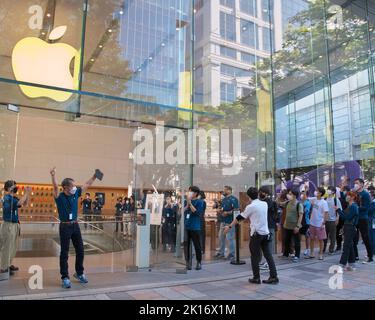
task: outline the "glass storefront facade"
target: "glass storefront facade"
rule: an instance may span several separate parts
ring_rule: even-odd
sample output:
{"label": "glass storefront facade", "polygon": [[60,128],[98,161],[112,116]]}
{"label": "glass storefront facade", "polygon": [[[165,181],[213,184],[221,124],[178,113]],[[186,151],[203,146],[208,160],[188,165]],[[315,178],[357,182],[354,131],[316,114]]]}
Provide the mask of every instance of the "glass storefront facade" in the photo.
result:
{"label": "glass storefront facade", "polygon": [[[34,249],[43,257],[55,256],[58,231],[55,206],[51,197],[49,170],[56,165],[59,179],[72,176],[81,185],[97,167],[105,173],[105,179],[91,188],[92,196],[102,193],[105,197],[101,221],[93,223],[94,230],[85,230],[84,237],[92,263],[113,271],[135,263],[135,216],[129,219],[129,237],[121,237],[115,230],[114,210],[117,198],[134,195],[136,201],[145,200],[155,185],[159,193],[169,192],[177,202],[192,183],[206,192],[209,209],[225,185],[232,186],[235,195],[241,199],[249,186],[269,185],[275,192],[284,185],[300,184],[307,180],[316,185],[337,185],[344,174],[352,180],[360,175],[370,182],[374,181],[374,47],[375,0],[251,0],[245,1],[123,0],[2,0],[0,11],[0,184],[11,178],[22,184],[34,186],[32,203],[20,213],[26,223],[18,258],[30,258]],[[151,230],[152,263],[175,263],[184,260],[181,248],[167,254],[161,248],[155,248],[156,234],[162,235],[160,228]],[[209,139],[200,140],[191,149],[189,143],[193,134]],[[177,238],[183,239],[183,218],[177,226]],[[19,107],[19,112],[9,111],[9,104]],[[149,131],[152,143],[144,144]],[[216,243],[206,244],[213,252]],[[135,152],[140,144],[144,147],[140,153]],[[156,153],[160,146],[165,156]],[[48,234],[48,242],[41,234]]]}

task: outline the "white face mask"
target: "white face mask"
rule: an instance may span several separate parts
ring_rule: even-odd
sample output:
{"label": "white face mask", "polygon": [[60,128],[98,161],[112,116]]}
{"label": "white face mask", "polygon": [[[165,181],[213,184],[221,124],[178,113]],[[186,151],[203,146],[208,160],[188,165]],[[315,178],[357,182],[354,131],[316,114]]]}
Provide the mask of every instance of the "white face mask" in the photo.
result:
{"label": "white face mask", "polygon": [[360,185],[359,184],[355,184],[354,186],[354,190],[357,191],[360,187]]}
{"label": "white face mask", "polygon": [[315,191],[314,194],[315,197],[319,196],[318,195],[318,191]]}
{"label": "white face mask", "polygon": [[293,199],[292,195],[288,194],[287,193],[287,198],[289,201]]}
{"label": "white face mask", "polygon": [[332,195],[334,193],[330,190],[328,190],[327,193],[328,195]]}
{"label": "white face mask", "polygon": [[69,191],[71,195],[74,195],[76,193],[77,189],[77,187],[75,186]]}
{"label": "white face mask", "polygon": [[192,199],[194,195],[194,194],[195,193],[190,191],[188,194],[189,199]]}

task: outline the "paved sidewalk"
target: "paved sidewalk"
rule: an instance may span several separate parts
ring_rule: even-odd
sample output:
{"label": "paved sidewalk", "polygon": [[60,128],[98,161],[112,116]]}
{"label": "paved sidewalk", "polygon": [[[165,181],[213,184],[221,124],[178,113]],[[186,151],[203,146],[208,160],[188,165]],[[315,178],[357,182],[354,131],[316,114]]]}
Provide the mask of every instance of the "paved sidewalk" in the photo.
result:
{"label": "paved sidewalk", "polygon": [[[275,257],[278,269],[280,282],[278,285],[253,285],[248,283],[248,279],[251,274],[249,260],[246,260],[246,265],[234,266],[226,262],[221,262],[204,265],[201,271],[192,270],[185,274],[176,274],[176,268],[163,268],[149,272],[148,270],[133,273],[129,272],[101,273],[89,274],[90,285],[84,285],[74,282],[71,290],[61,289],[59,280],[56,276],[56,272],[46,271],[44,275],[44,290],[30,290],[28,280],[31,275],[26,273],[20,273],[9,281],[0,282],[0,299],[25,299],[108,300],[114,299],[129,300],[139,299],[152,300],[165,300],[169,299],[188,300],[214,300],[218,299],[231,300],[297,300],[362,299],[368,299],[375,300],[375,264],[368,265],[358,264],[356,271],[343,273],[343,289],[331,290],[328,284],[331,277],[336,275],[329,273],[329,268],[338,263],[339,255],[326,256],[324,261],[302,259],[298,264]],[[268,278],[268,272],[262,272],[262,278]],[[364,256],[363,250],[360,256]]]}

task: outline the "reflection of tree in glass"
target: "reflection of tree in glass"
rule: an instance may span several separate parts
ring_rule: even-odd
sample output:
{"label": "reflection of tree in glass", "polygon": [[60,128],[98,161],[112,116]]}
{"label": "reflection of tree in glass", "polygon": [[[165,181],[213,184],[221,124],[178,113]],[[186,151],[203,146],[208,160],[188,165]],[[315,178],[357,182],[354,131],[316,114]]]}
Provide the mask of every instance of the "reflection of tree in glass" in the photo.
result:
{"label": "reflection of tree in glass", "polygon": [[[272,62],[274,81],[279,82],[284,79],[288,78],[292,80],[292,76],[300,82],[305,78],[308,80],[313,76],[317,77],[328,74],[326,53],[328,48],[330,56],[330,65],[331,71],[336,68],[342,66],[347,71],[355,71],[362,67],[367,63],[367,46],[365,38],[367,30],[367,23],[364,16],[362,19],[354,14],[350,10],[350,6],[340,10],[332,10],[332,8],[338,6],[325,6],[325,0],[309,1],[309,8],[302,11],[289,20],[289,25],[283,36],[283,42],[282,49],[272,55],[272,59],[266,58],[259,62],[256,67],[259,76],[270,72]],[[327,19],[323,19],[326,14]],[[253,79],[252,83],[256,83]]]}
{"label": "reflection of tree in glass", "polygon": [[[106,11],[110,8],[116,8],[115,4],[111,1],[106,1],[94,2],[90,5],[90,9],[88,17],[87,37],[86,38],[89,45],[85,53],[84,74],[85,72],[84,85],[85,89],[94,92],[102,93],[114,96],[125,96],[126,84],[132,76],[132,72],[129,68],[129,61],[125,59],[124,53],[124,49],[121,45],[119,37],[120,26],[120,14],[115,15],[112,10],[110,18],[104,19],[102,11],[103,7],[107,6]],[[89,41],[88,37],[92,37]],[[103,25],[103,18],[105,22]]]}

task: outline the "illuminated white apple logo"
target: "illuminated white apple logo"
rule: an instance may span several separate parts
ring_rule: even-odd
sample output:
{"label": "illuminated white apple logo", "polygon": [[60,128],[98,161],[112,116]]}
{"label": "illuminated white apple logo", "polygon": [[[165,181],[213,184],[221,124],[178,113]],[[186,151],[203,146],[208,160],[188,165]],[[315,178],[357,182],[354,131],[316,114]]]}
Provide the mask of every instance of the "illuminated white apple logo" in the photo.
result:
{"label": "illuminated white apple logo", "polygon": [[[19,41],[14,48],[12,54],[12,64],[13,70],[16,80],[21,81],[69,89],[77,89],[79,68],[79,58],[80,52],[68,44],[62,43],[48,43],[36,37],[28,37]],[[19,87],[25,95],[31,98],[47,97],[59,102],[63,102],[69,99],[73,93],[61,91],[42,88],[23,85]],[[54,41],[58,40],[66,33],[67,26],[61,26],[54,29],[49,36],[49,40]],[[74,56],[75,57],[74,78],[70,72],[70,64]]]}

